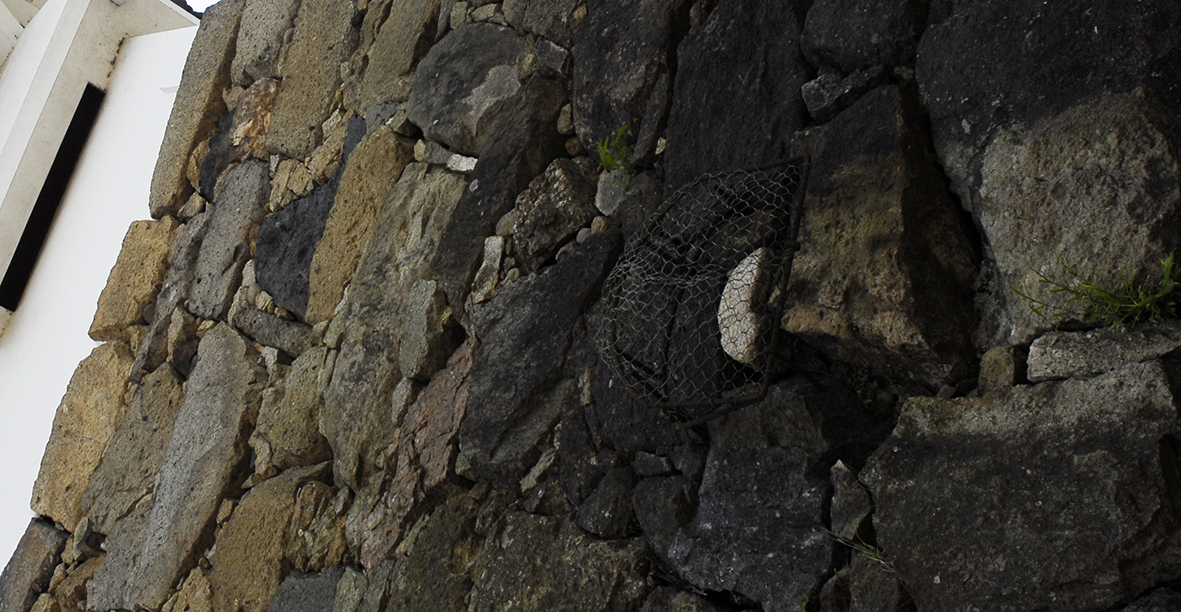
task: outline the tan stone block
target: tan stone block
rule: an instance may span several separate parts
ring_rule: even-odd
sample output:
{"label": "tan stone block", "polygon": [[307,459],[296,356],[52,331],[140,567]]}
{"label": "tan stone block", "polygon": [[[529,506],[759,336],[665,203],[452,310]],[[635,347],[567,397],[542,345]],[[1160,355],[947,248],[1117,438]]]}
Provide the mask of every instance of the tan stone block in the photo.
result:
{"label": "tan stone block", "polygon": [[167,271],[171,244],[178,226],[177,221],[169,216],[157,221],[136,221],[131,224],[124,238],[122,249],[99,299],[97,310],[89,330],[90,337],[99,341],[125,340],[128,326],[143,322],[143,312],[145,307],[154,300]]}
{"label": "tan stone block", "polygon": [[305,319],[310,324],[331,319],[335,308],[343,296],[344,287],[352,277],[386,195],[394,186],[407,164],[413,160],[413,141],[398,135],[388,128],[382,127],[366,136],[352,153],[343,174],[339,190],[311,264],[309,281],[310,293]]}
{"label": "tan stone block", "polygon": [[297,490],[306,482],[327,476],[330,472],[328,462],[314,466],[292,469],[266,481],[255,487],[242,499],[219,534],[216,547],[210,558],[212,568],[209,575],[214,610],[238,610],[242,612],[264,612],[283,577],[282,569],[288,528],[294,509]]}
{"label": "tan stone block", "polygon": [[134,358],[128,347],[120,343],[106,343],[94,349],[90,355],[80,363],[71,380],[56,414],[50,439],[43,457],[39,474],[34,486],[31,507],[38,514],[50,517],[72,531],[82,516],[81,499],[109,441],[113,435],[122,417],[124,392]]}
{"label": "tan stone block", "polygon": [[200,568],[194,568],[183,582],[183,586],[163,605],[162,612],[212,612],[212,597],[210,591],[210,585],[204,571]]}
{"label": "tan stone block", "polygon": [[308,155],[321,139],[322,124],[331,113],[336,92],[341,82],[341,65],[347,61],[357,43],[353,27],[354,3],[331,0],[304,0],[300,6],[291,43],[287,45],[281,69],[283,87],[276,101],[273,118],[267,138],[267,147],[272,152],[299,159]]}
{"label": "tan stone block", "polygon": [[152,181],[149,204],[152,216],[156,218],[173,213],[183,205],[192,190],[188,175],[188,162],[190,153],[199,142],[208,138],[215,128],[219,118],[226,110],[220,93],[230,82],[230,65],[233,58],[244,0],[223,0],[206,11],[188,56],[161,147]]}
{"label": "tan stone block", "polygon": [[409,92],[407,76],[411,74],[418,60],[424,55],[434,41],[440,9],[440,0],[411,0],[393,3],[389,14],[368,53],[368,68],[361,86],[361,104],[363,108],[391,100],[404,101]]}

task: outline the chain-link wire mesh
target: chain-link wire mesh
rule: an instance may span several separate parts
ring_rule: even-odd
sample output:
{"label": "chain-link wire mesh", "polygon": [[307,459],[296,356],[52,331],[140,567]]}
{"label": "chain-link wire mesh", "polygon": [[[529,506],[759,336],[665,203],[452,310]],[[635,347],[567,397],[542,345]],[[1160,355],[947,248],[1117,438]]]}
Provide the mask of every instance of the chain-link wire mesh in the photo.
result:
{"label": "chain-link wire mesh", "polygon": [[643,228],[631,236],[603,288],[603,316],[595,337],[600,355],[632,394],[683,421],[697,418],[721,406],[740,406],[763,398],[769,382],[783,295],[795,250],[799,219],[808,170],[807,158],[796,158],[770,168],[702,176],[679,190],[654,213]]}

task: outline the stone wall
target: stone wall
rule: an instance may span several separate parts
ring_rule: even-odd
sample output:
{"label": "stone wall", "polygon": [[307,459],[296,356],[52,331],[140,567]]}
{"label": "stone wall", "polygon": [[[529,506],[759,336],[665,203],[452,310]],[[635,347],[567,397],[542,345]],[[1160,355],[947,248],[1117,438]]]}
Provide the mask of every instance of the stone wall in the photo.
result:
{"label": "stone wall", "polygon": [[[1181,10],[1172,2],[837,0],[770,2],[759,0],[357,0],[224,0],[206,13],[185,71],[152,185],[151,220],[133,223],[90,330],[102,344],[80,365],[59,409],[31,503],[37,515],[0,580],[0,611],[529,610],[689,611],[1181,611],[1181,479],[1177,322],[1091,332],[1033,315],[1013,286],[1056,300],[1036,279],[1067,261],[1081,276],[1108,283],[1153,273],[1159,259],[1180,246]],[[684,414],[641,403],[600,357],[594,341],[604,319],[603,280],[661,202],[698,176],[764,166],[807,152],[811,174],[766,398],[685,427]],[[595,147],[622,127],[635,164],[628,176],[601,168]],[[713,318],[717,305],[680,305],[677,317]],[[678,327],[655,313],[639,313],[654,326]]]}

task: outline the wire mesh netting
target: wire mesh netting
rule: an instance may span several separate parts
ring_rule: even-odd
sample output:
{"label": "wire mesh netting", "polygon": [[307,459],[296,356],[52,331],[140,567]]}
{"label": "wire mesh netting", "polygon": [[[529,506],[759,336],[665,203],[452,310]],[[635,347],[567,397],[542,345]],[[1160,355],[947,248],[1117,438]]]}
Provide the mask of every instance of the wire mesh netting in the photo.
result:
{"label": "wire mesh netting", "polygon": [[770,168],[702,176],[679,190],[654,213],[643,228],[631,236],[603,287],[603,316],[595,337],[600,355],[632,394],[685,422],[723,406],[736,406],[762,399],[769,383],[783,295],[797,244],[796,237],[808,169],[806,158],[796,158]]}

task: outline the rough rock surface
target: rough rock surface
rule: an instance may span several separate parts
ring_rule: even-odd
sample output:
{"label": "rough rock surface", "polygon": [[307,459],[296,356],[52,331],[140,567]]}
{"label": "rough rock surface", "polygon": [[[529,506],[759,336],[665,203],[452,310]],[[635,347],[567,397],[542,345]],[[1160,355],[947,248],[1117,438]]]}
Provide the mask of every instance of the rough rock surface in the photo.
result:
{"label": "rough rock surface", "polygon": [[268,148],[273,152],[302,160],[323,138],[322,125],[331,113],[333,97],[341,82],[341,64],[346,62],[356,45],[356,32],[353,27],[355,5],[351,2],[338,2],[330,0],[301,0],[291,41],[286,47],[281,72],[283,87],[275,103],[273,118],[266,141]]}
{"label": "rough rock surface", "polygon": [[822,123],[829,121],[842,111],[850,106],[863,95],[880,86],[888,83],[888,76],[882,67],[878,66],[855,71],[844,77],[836,72],[822,70],[816,78],[804,84],[801,89],[801,95],[810,115],[817,121]]}
{"label": "rough rock surface", "polygon": [[405,102],[410,87],[414,68],[435,42],[441,0],[415,0],[406,2],[391,2],[389,14],[367,53],[367,69],[361,85],[360,104],[363,109],[390,101]]}
{"label": "rough rock surface", "polygon": [[22,612],[30,609],[39,594],[48,587],[62,549],[69,535],[67,532],[57,530],[51,522],[35,517],[30,522],[0,577],[0,608],[7,612]]}
{"label": "rough rock surface", "polygon": [[801,45],[804,55],[813,66],[829,66],[847,73],[875,66],[892,67],[913,62],[919,35],[925,26],[927,3],[917,0],[819,0],[811,5],[805,20]]}
{"label": "rough rock surface", "polygon": [[54,419],[53,427],[33,490],[31,507],[37,514],[50,517],[72,531],[83,515],[81,502],[89,480],[101,461],[103,452],[123,417],[123,401],[133,358],[125,344],[111,342],[96,347],[74,373]]}
{"label": "rough rock surface", "polygon": [[327,364],[328,348],[316,347],[301,354],[294,362],[284,378],[264,391],[256,427],[248,442],[256,454],[255,467],[256,473],[267,473],[273,468],[280,470],[319,462],[331,458],[330,449],[317,427],[322,400],[320,378]]}
{"label": "rough rock surface", "polygon": [[485,148],[499,135],[488,128],[518,99],[521,88],[521,65],[528,51],[525,41],[509,28],[483,23],[469,24],[452,31],[430,50],[420,63],[412,91],[406,105],[407,117],[422,130],[426,137],[444,144],[453,151],[480,158]]}
{"label": "rough rock surface", "polygon": [[184,400],[182,381],[170,365],[165,364],[149,375],[135,388],[123,414],[81,499],[81,507],[94,530],[103,534],[111,534],[116,522],[130,513],[141,500],[150,499],[176,416]]}
{"label": "rough rock surface", "polygon": [[620,612],[638,607],[651,588],[644,578],[647,571],[642,545],[635,539],[610,542],[592,540],[571,523],[558,517],[545,517],[516,512],[506,514],[499,536],[485,540],[481,565],[473,571],[475,585],[469,610],[488,612],[512,605],[514,609],[533,611],[551,610],[566,606],[576,609]]}
{"label": "rough rock surface", "polygon": [[211,528],[222,497],[235,485],[234,478],[240,473],[246,447],[243,430],[257,412],[265,375],[251,344],[226,324],[220,324],[209,330],[201,341],[197,363],[186,385],[186,398],[177,416],[160,471],[150,511],[137,542],[127,537],[120,538],[120,544],[132,553],[123,558],[124,564],[105,563],[92,583],[100,582],[108,604],[115,608],[132,606],[158,610],[173,587],[191,568],[197,554],[207,546]]}
{"label": "rough rock surface", "polygon": [[127,328],[142,321],[144,308],[154,300],[168,269],[168,256],[177,226],[176,220],[169,216],[157,221],[137,221],[132,223],[124,238],[123,247],[101,295],[89,332],[91,338],[100,341],[124,340],[126,336]]}
{"label": "rough rock surface", "polygon": [[412,159],[412,142],[386,127],[380,127],[366,135],[352,152],[344,168],[340,187],[330,211],[310,265],[309,276],[309,293],[305,319],[310,325],[330,319],[356,269],[358,262],[386,196],[397,182],[406,166]]}
{"label": "rough rock surface", "polygon": [[795,131],[803,127],[806,111],[799,92],[810,73],[799,52],[800,24],[789,4],[744,0],[719,4],[699,30],[688,34],[677,48],[677,68],[668,120],[665,160],[665,191],[666,197],[701,174],[752,168],[790,158]]}
{"label": "rough rock surface", "polygon": [[241,19],[239,31],[230,69],[233,82],[246,88],[252,81],[272,76],[279,56],[285,32],[291,27],[300,5],[300,0],[246,0]]}
{"label": "rough rock surface", "polygon": [[861,474],[875,501],[874,524],[879,544],[920,609],[945,610],[1107,610],[1165,579],[1175,578],[1181,555],[1181,517],[1168,494],[1176,477],[1178,424],[1170,367],[1158,361],[1129,365],[1091,379],[1043,383],[976,400],[912,399],[905,407],[894,432],[870,460]]}
{"label": "rough rock surface", "polygon": [[241,16],[246,0],[229,0],[206,11],[189,54],[176,95],[152,179],[149,204],[152,216],[157,219],[175,212],[182,207],[193,190],[187,176],[187,161],[195,146],[211,134],[225,109],[221,95],[223,90],[230,82],[230,63],[234,57],[231,51],[236,43]]}
{"label": "rough rock surface", "polygon": [[1159,324],[1143,324],[1130,329],[1124,328],[1109,328],[1080,332],[1053,331],[1040,336],[1031,344],[1027,361],[1027,377],[1032,382],[1040,382],[1056,378],[1082,378],[1112,370],[1127,364],[1153,360],[1181,347],[1181,325],[1172,322]]}
{"label": "rough rock surface", "polygon": [[887,375],[915,379],[937,387],[946,380],[968,377],[974,352],[969,339],[972,330],[971,285],[976,273],[973,250],[933,161],[923,147],[922,117],[913,97],[894,85],[871,92],[832,122],[808,137],[813,166],[799,235],[802,246],[795,259],[781,327],[833,357]]}
{"label": "rough rock surface", "polygon": [[222,319],[241,281],[242,268],[250,257],[250,238],[265,212],[264,206],[270,187],[268,166],[265,162],[253,160],[239,164],[229,171],[215,201],[194,267],[194,275],[186,307],[192,314],[207,319]]}
{"label": "rough rock surface", "polygon": [[335,566],[319,573],[307,573],[295,572],[286,577],[276,590],[266,609],[269,612],[333,612],[336,601],[338,588],[345,571],[344,566]]}
{"label": "rough rock surface", "polygon": [[330,473],[329,464],[323,464],[289,470],[252,488],[234,508],[233,513],[218,534],[217,545],[210,557],[211,568],[208,575],[214,610],[239,610],[243,612],[265,612],[283,577],[283,561],[288,530],[298,488],[310,479],[322,477]]}
{"label": "rough rock surface", "polygon": [[250,307],[246,307],[237,311],[233,316],[231,321],[234,326],[261,345],[277,348],[292,357],[298,357],[312,345],[312,330],[308,325],[295,321],[288,320]]}
{"label": "rough rock surface", "polygon": [[539,454],[538,445],[558,420],[564,395],[573,394],[572,384],[553,381],[568,343],[571,329],[620,251],[619,234],[608,232],[594,236],[580,247],[571,258],[506,287],[492,300],[473,312],[473,329],[482,342],[476,353],[471,378],[469,409],[460,429],[459,436],[461,459],[472,468],[470,474],[501,479],[506,485],[517,482],[533,464]]}
{"label": "rough rock surface", "polygon": [[503,5],[504,17],[507,22],[514,27],[534,34],[553,42],[562,47],[569,49],[573,43],[575,34],[579,29],[585,17],[579,17],[580,0],[507,0]]}
{"label": "rough rock surface", "polygon": [[557,250],[563,243],[571,238],[582,228],[588,226],[596,214],[593,200],[596,186],[591,170],[593,162],[584,157],[576,160],[562,159],[555,160],[517,198],[514,212],[513,235],[519,258],[530,271],[539,269]]}

